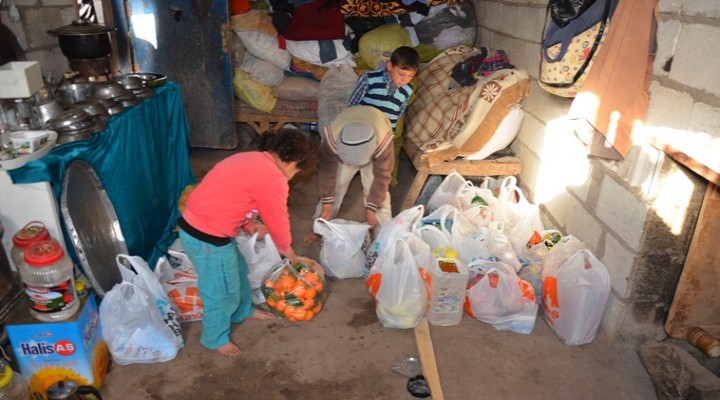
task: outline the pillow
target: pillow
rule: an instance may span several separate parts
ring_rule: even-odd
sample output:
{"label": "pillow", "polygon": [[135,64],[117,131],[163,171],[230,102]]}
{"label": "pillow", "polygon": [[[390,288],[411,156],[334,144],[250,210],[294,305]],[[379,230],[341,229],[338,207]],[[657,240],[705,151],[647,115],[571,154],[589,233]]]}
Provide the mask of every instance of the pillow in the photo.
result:
{"label": "pillow", "polygon": [[307,78],[299,77],[286,77],[280,84],[273,88],[273,94],[278,98],[295,101],[318,100],[319,92],[319,82]]}
{"label": "pillow", "polygon": [[495,131],[493,135],[483,147],[483,148],[475,153],[468,155],[465,159],[472,160],[481,160],[486,158],[492,154],[509,146],[511,142],[515,139],[520,129],[524,115],[524,111],[518,104],[511,107],[509,112],[502,120]]}
{"label": "pillow", "polygon": [[272,36],[266,33],[257,31],[234,31],[240,38],[247,52],[259,58],[272,63],[277,66],[282,70],[289,69],[292,57],[288,51],[279,47],[279,42],[277,36]]}
{"label": "pillow", "polygon": [[342,65],[346,64],[355,67],[356,65],[353,59],[353,54],[343,46],[343,40],[332,40],[332,48],[334,47],[335,58],[324,62],[321,57],[320,44],[318,40],[300,41],[287,40],[287,51],[293,56],[315,65],[325,67],[329,67],[335,65]]}
{"label": "pillow", "polygon": [[234,95],[252,107],[258,110],[269,114],[275,106],[277,100],[272,93],[272,88],[254,81],[249,74],[239,68],[235,68],[235,75],[232,81]]}
{"label": "pillow", "polygon": [[285,77],[282,69],[281,69],[272,63],[261,59],[249,53],[244,56],[243,62],[240,67],[240,68],[251,76],[253,80],[264,85],[273,86],[279,85]]}

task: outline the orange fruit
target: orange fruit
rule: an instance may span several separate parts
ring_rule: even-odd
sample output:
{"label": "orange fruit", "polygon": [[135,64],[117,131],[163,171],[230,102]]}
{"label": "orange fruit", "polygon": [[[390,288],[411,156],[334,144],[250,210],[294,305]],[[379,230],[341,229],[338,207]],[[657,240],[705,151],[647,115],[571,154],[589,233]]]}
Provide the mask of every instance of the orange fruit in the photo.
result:
{"label": "orange fruit", "polygon": [[297,281],[294,277],[290,276],[284,276],[281,281],[281,285],[283,290],[289,292],[291,292],[297,285]]}
{"label": "orange fruit", "polygon": [[267,297],[266,299],[266,303],[271,307],[275,307],[277,305],[277,301],[275,300],[271,297]]}
{"label": "orange fruit", "polygon": [[273,280],[267,279],[264,284],[266,288],[275,288],[275,282]]}
{"label": "orange fruit", "polygon": [[324,288],[324,287],[323,283],[318,281],[313,287],[319,292],[323,290]]}
{"label": "orange fruit", "polygon": [[303,308],[296,308],[292,313],[291,317],[295,318],[298,320],[303,320],[306,318],[307,312],[308,311]]}
{"label": "orange fruit", "polygon": [[316,289],[311,287],[306,289],[303,296],[304,299],[313,299],[317,297],[317,291]]}
{"label": "orange fruit", "polygon": [[306,281],[310,283],[314,283],[319,281],[319,276],[314,272],[308,272],[303,276]]}
{"label": "orange fruit", "polygon": [[314,298],[308,298],[303,300],[303,307],[304,309],[308,309],[312,308],[315,304],[315,302]]}
{"label": "orange fruit", "polygon": [[283,314],[287,317],[291,317],[296,309],[296,307],[291,305],[286,305],[285,310],[284,308]]}
{"label": "orange fruit", "polygon": [[275,306],[275,307],[277,310],[282,312],[287,306],[286,302],[284,300],[280,300],[279,302],[278,300]]}
{"label": "orange fruit", "polygon": [[303,298],[306,290],[305,286],[301,285],[298,285],[290,292],[294,295],[299,298]]}
{"label": "orange fruit", "polygon": [[307,310],[307,311],[306,315],[305,320],[308,321],[314,318],[315,314],[312,310]]}

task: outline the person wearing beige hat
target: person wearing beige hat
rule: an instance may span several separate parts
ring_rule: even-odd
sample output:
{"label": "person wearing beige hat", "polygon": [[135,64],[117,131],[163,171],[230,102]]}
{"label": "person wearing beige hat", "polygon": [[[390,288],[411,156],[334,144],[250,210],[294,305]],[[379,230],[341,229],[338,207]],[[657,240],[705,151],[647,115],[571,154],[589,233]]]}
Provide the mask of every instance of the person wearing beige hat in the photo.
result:
{"label": "person wearing beige hat", "polygon": [[351,182],[356,174],[360,173],[363,191],[366,221],[372,228],[390,221],[392,216],[388,191],[394,164],[393,129],[389,120],[383,112],[373,107],[360,105],[347,108],[336,117],[325,129],[323,133],[318,171],[320,200],[314,218],[332,219],[336,216]]}

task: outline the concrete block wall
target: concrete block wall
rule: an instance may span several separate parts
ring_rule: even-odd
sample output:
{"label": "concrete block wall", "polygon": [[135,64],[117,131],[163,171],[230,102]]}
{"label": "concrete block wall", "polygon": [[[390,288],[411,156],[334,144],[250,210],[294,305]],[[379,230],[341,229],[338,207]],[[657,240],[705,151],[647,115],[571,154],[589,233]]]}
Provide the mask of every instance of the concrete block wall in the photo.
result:
{"label": "concrete block wall", "polygon": [[78,18],[77,7],[74,0],[13,0],[20,17],[19,21],[12,21],[10,13],[11,1],[4,1],[0,9],[0,19],[17,37],[26,54],[27,61],[39,61],[45,80],[52,83],[59,82],[63,74],[69,70],[66,59],[62,54],[60,50],[57,37],[46,32],[49,30],[67,25]]}
{"label": "concrete block wall", "polygon": [[[520,133],[511,146],[524,164],[520,182],[528,198],[541,205],[545,227],[558,229],[581,239],[606,266],[611,277],[612,291],[602,324],[602,332],[612,337],[640,340],[652,336],[664,336],[664,324],[682,268],[706,185],[706,181],[670,159],[662,152],[643,141],[636,142],[625,161],[613,161],[587,157],[587,150],[565,118],[572,100],[552,95],[542,90],[537,83],[541,39],[548,0],[475,0],[478,24],[478,39],[476,45],[505,50],[513,64],[528,71],[533,81],[530,96],[522,103],[526,113]],[[685,0],[661,0],[657,39],[659,47],[654,65],[654,76],[650,91],[650,103],[644,126],[645,134],[657,129],[704,132],[720,140],[720,69],[713,67],[720,63],[720,55],[711,47],[720,37],[720,3]]]}

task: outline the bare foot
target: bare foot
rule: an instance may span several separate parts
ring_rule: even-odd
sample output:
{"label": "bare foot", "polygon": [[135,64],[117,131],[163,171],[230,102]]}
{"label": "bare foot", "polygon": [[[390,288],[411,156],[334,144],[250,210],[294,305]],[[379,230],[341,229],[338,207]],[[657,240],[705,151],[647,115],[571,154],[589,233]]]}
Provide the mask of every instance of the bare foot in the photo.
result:
{"label": "bare foot", "polygon": [[313,244],[319,241],[320,237],[320,235],[318,235],[312,232],[310,232],[304,236],[303,240],[304,244],[308,245]]}
{"label": "bare foot", "polygon": [[270,320],[275,319],[275,315],[269,312],[264,311],[259,309],[255,309],[255,311],[252,316],[248,317],[251,319],[264,320]]}
{"label": "bare foot", "polygon": [[234,357],[240,356],[242,352],[241,350],[238,346],[231,342],[228,342],[228,343],[224,345],[217,349],[215,350],[219,353],[225,356]]}

